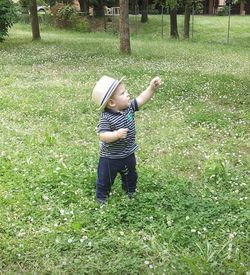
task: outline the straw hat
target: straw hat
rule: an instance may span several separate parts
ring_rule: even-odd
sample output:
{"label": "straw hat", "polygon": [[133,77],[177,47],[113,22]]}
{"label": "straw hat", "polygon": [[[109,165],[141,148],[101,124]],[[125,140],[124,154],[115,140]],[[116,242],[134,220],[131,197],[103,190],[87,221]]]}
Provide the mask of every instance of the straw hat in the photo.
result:
{"label": "straw hat", "polygon": [[99,107],[99,110],[103,110],[105,108],[106,104],[110,98],[117,87],[121,82],[124,78],[123,76],[119,81],[108,76],[103,75],[100,79],[96,84],[93,90],[92,95],[92,99],[96,102]]}

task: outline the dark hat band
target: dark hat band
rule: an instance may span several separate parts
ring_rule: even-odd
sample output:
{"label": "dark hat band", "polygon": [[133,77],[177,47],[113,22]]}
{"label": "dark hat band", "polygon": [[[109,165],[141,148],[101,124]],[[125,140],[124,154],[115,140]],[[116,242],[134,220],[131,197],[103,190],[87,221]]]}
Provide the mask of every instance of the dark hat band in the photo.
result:
{"label": "dark hat band", "polygon": [[116,86],[117,82],[120,82],[117,80],[115,80],[111,85],[103,98],[101,103],[100,106],[102,106],[105,101],[106,98],[112,93],[115,86]]}

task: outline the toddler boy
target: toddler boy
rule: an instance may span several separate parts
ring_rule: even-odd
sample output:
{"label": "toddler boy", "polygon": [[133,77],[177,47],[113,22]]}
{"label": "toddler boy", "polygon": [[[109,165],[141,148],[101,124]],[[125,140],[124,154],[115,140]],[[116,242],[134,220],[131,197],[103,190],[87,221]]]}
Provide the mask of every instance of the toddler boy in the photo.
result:
{"label": "toddler boy", "polygon": [[100,155],[98,167],[98,175],[96,183],[96,194],[97,200],[101,203],[105,203],[111,190],[111,187],[118,173],[121,175],[122,185],[123,190],[127,193],[129,198],[132,198],[136,190],[137,178],[135,153],[134,153],[138,146],[135,142],[136,131],[135,126],[134,113],[152,97],[159,86],[161,82],[160,78],[156,77],[151,80],[149,86],[139,96],[134,99],[130,100],[130,96],[123,83],[123,78],[119,80],[106,76],[102,76],[93,89],[92,98],[97,104],[100,110],[102,111],[98,128],[98,131],[100,139]]}

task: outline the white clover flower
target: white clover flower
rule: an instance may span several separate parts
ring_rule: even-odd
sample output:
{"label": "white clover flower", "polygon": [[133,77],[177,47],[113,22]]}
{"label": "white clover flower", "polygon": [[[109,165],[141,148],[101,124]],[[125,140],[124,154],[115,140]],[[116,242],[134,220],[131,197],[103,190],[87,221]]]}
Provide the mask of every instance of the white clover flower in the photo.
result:
{"label": "white clover flower", "polygon": [[169,220],[168,219],[167,224],[169,227],[172,226],[172,222],[173,221]]}
{"label": "white clover flower", "polygon": [[48,195],[43,195],[43,199],[46,201],[50,200],[49,199]]}
{"label": "white clover flower", "polygon": [[60,213],[62,216],[65,214],[65,210],[63,209],[62,210],[61,208]]}

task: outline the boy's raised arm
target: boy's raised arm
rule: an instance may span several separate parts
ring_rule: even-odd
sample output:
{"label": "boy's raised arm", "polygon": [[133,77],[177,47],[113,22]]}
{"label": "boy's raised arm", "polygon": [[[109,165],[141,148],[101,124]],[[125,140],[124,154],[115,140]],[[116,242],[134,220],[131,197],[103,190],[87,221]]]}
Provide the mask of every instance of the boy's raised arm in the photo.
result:
{"label": "boy's raised arm", "polygon": [[149,85],[146,90],[141,93],[136,99],[138,105],[138,109],[139,108],[145,104],[145,103],[150,100],[159,86],[160,86],[161,82],[160,78],[158,77],[156,77],[151,80]]}

